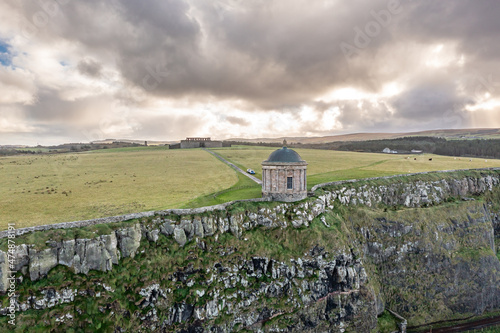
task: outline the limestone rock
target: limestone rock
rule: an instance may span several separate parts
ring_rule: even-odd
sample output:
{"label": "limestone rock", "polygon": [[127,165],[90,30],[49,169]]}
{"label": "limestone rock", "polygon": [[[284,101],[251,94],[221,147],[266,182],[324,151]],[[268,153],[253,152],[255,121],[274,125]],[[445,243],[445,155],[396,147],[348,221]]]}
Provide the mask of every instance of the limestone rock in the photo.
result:
{"label": "limestone rock", "polygon": [[243,217],[240,215],[233,215],[230,217],[230,221],[229,228],[231,232],[235,237],[240,238],[242,234],[242,229],[241,231],[240,224],[242,223]]}
{"label": "limestone rock", "polygon": [[174,238],[181,247],[182,247],[186,244],[187,240],[186,235],[184,229],[178,227],[174,229]]}
{"label": "limestone rock", "polygon": [[14,271],[20,271],[23,267],[28,265],[29,261],[29,249],[27,245],[26,244],[22,244],[15,247],[14,256]]}
{"label": "limestone rock", "polygon": [[111,258],[111,262],[115,265],[119,263],[120,257],[120,253],[118,250],[118,243],[116,235],[116,233],[111,233],[110,235],[106,235],[100,236],[101,239],[105,246],[107,251]]}
{"label": "limestone rock", "polygon": [[[73,302],[75,297],[77,293],[77,289],[62,289],[61,291],[57,291],[52,288],[51,288],[40,291],[41,296],[29,296],[26,302],[20,303],[18,299],[18,296],[14,296],[14,306],[17,311],[21,311],[23,312],[31,309],[38,310],[42,310],[56,306],[62,304],[69,303]],[[5,307],[4,309],[0,309],[0,315],[5,315],[7,310]]]}
{"label": "limestone rock", "polygon": [[184,230],[185,234],[186,237],[190,239],[192,238],[194,233],[194,229],[192,221],[187,219],[182,219],[180,223],[180,228],[182,228]]}
{"label": "limestone rock", "polygon": [[[38,251],[34,250],[30,251],[30,257],[29,269],[30,279],[34,281],[46,276],[49,271],[57,265],[57,248],[50,248],[44,250]],[[33,252],[32,256],[31,252]]]}
{"label": "limestone rock", "polygon": [[73,239],[69,240],[67,240],[62,242],[60,247],[59,250],[59,264],[71,267],[74,265],[75,249],[75,245],[76,241]]}
{"label": "limestone rock", "polygon": [[0,251],[0,292],[5,292],[8,288],[8,273],[9,269],[8,262],[8,256],[6,252]]}
{"label": "limestone rock", "polygon": [[[91,270],[107,271],[112,270],[112,264],[118,264],[120,255],[117,249],[117,240],[115,234],[113,233],[110,235],[103,235],[94,239],[77,239],[75,245],[75,253],[73,259],[68,266],[73,266],[76,273],[82,273],[86,274]],[[66,246],[71,248],[71,242]],[[65,264],[61,262],[61,250],[60,253],[60,263]]]}
{"label": "limestone rock", "polygon": [[202,217],[202,223],[205,237],[206,236],[210,236],[214,235],[216,228],[216,226],[217,224],[215,220],[217,218],[215,217],[209,216],[211,217]]}
{"label": "limestone rock", "polygon": [[159,232],[161,232],[157,229],[153,229],[155,230],[147,231],[146,234],[148,241],[153,242],[157,242],[157,241],[159,237]]}
{"label": "limestone rock", "polygon": [[204,237],[204,230],[202,222],[200,218],[195,218],[193,222],[194,234],[196,236],[202,238]]}
{"label": "limestone rock", "polygon": [[84,252],[86,265],[85,271],[86,273],[90,270],[97,270],[106,271],[111,269],[111,263],[110,265],[111,258],[109,254],[102,245],[97,239],[94,239],[86,241],[85,246],[85,254]]}
{"label": "limestone rock", "polygon": [[194,306],[186,303],[180,303],[182,304],[177,304],[173,306],[170,318],[169,322],[173,323],[179,323],[184,322],[191,318],[194,314]]}
{"label": "limestone rock", "polygon": [[161,233],[165,235],[165,236],[169,236],[173,235],[174,231],[174,227],[172,226],[171,221],[167,220],[165,223],[160,226],[160,229]]}
{"label": "limestone rock", "polygon": [[160,296],[164,298],[166,298],[166,292],[162,289],[160,288],[159,284],[154,284],[140,290],[139,295],[143,296],[144,298],[140,304],[140,308],[145,308],[149,306],[154,308]]}
{"label": "limestone rock", "polygon": [[218,221],[218,228],[220,233],[227,233],[225,232],[229,231],[229,219],[226,217],[222,218],[219,218]]}
{"label": "limestone rock", "polygon": [[129,257],[134,258],[136,252],[139,246],[142,235],[140,226],[137,222],[134,226],[116,231],[116,235],[118,242],[118,246],[120,250],[123,257]]}

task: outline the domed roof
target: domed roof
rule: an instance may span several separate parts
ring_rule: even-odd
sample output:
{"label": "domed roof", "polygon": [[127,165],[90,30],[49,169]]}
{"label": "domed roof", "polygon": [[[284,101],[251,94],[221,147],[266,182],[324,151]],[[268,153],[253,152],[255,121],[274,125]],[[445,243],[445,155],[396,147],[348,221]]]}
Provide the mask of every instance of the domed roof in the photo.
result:
{"label": "domed roof", "polygon": [[286,148],[288,147],[284,147],[282,148],[277,150],[270,154],[268,158],[265,162],[267,163],[271,162],[271,163],[275,162],[282,163],[292,163],[305,162],[300,156],[298,153],[291,149]]}

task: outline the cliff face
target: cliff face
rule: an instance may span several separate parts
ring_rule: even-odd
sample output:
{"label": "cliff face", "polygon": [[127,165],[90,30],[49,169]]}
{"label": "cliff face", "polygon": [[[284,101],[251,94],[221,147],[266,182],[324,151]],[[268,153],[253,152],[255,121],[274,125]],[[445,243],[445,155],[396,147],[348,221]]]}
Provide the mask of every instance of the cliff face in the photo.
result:
{"label": "cliff face", "polygon": [[[496,257],[495,232],[499,230],[498,197],[498,173],[478,174],[445,179],[407,179],[403,182],[373,182],[327,187],[317,192],[317,196],[298,203],[240,203],[223,210],[192,215],[158,214],[149,218],[90,231],[91,238],[65,237],[67,231],[60,231],[56,236],[43,231],[37,237],[39,244],[18,244],[14,250],[17,279],[15,304],[20,324],[63,331],[70,327],[90,327],[121,331],[156,331],[217,332],[248,331],[301,332],[305,331],[358,332],[377,331],[377,317],[388,307],[403,315],[414,325],[460,315],[479,314],[500,308],[500,263]],[[7,296],[1,296],[3,307],[0,314],[7,314]],[[0,272],[6,290],[5,265]],[[2,325],[7,328],[6,317],[1,317]],[[0,251],[0,268],[4,253]]]}
{"label": "cliff face", "polygon": [[413,325],[433,321],[437,314],[443,318],[451,318],[459,314],[468,313],[478,315],[488,311],[498,310],[500,305],[500,262],[496,256],[495,239],[490,211],[486,205],[479,203],[453,205],[405,213],[405,217],[400,214],[387,214],[383,217],[373,218],[374,224],[360,228],[365,256],[376,268],[378,272],[377,277],[386,306],[411,319]]}

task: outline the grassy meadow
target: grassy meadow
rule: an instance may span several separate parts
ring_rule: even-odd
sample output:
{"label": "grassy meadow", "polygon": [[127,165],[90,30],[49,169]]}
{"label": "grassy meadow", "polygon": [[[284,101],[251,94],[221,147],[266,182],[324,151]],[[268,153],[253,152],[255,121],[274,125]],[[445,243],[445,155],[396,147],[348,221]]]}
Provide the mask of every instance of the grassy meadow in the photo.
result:
{"label": "grassy meadow", "polygon": [[[100,150],[79,153],[20,155],[0,158],[0,205],[1,209],[0,230],[5,230],[8,223],[15,223],[17,228],[36,225],[87,219],[144,211],[172,208],[188,208],[212,205],[239,199],[257,198],[261,196],[260,186],[232,169],[210,154],[200,149],[170,150],[164,147],[135,147]],[[331,181],[438,170],[500,167],[500,160],[469,159],[430,155],[413,156],[409,159],[404,155],[374,154],[305,149],[296,150],[308,163],[308,186]],[[257,178],[261,178],[261,163],[277,148],[240,146],[229,148],[213,148],[216,152],[245,170],[249,168],[255,169]]]}
{"label": "grassy meadow", "polygon": [[226,189],[238,182],[237,173],[208,153],[198,149],[184,150],[170,150],[163,148],[145,147],[143,148],[122,148],[111,151],[102,150],[82,153],[27,155],[0,158],[0,203],[1,211],[0,230],[5,230],[9,222],[14,222],[17,228],[35,225],[95,218],[144,211],[180,207],[184,204],[200,196]]}
{"label": "grassy meadow", "polygon": [[[340,180],[353,179],[430,171],[495,167],[500,167],[500,160],[488,160],[476,158],[451,157],[427,154],[421,155],[408,155],[346,152],[329,150],[303,149],[294,149],[308,162],[307,179],[309,189],[316,184]],[[261,163],[277,148],[242,146],[237,146],[230,148],[213,148],[212,150],[245,170],[250,167],[256,171],[256,177],[261,178]]]}

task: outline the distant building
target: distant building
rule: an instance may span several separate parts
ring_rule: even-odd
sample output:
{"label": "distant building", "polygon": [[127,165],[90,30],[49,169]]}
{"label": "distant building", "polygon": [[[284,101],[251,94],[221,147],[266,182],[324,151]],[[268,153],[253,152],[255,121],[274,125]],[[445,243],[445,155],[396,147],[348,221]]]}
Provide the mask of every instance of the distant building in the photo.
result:
{"label": "distant building", "polygon": [[262,197],[277,201],[291,202],[301,200],[307,197],[307,177],[306,170],[308,164],[295,151],[285,146],[271,153],[267,160],[262,162]]}
{"label": "distant building", "polygon": [[411,153],[416,154],[422,154],[423,152],[423,150],[419,150],[413,149],[412,148]]}
{"label": "distant building", "polygon": [[227,147],[231,147],[231,145],[221,141],[212,141],[210,137],[192,137],[181,140],[181,142],[177,144],[171,144],[169,149],[175,149],[202,148],[206,148]]}
{"label": "distant building", "polygon": [[391,148],[386,148],[381,152],[389,154],[397,154],[398,152],[399,151],[393,150],[389,149]]}

